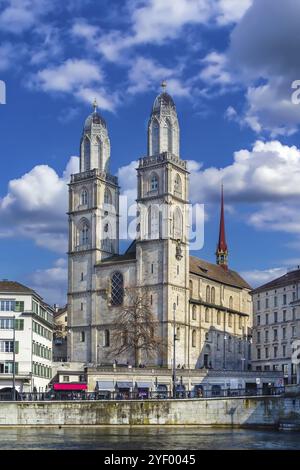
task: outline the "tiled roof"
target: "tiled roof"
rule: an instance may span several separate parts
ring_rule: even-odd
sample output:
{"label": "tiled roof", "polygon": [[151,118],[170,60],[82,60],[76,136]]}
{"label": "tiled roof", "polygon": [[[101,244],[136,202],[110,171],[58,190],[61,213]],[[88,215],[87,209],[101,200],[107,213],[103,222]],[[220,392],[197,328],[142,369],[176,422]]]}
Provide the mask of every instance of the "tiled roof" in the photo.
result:
{"label": "tiled roof", "polygon": [[202,277],[235,287],[248,289],[251,290],[251,286],[236,272],[230,269],[226,270],[222,267],[216,264],[213,264],[193,256],[190,256],[190,273],[198,275]]}
{"label": "tiled roof", "polygon": [[22,293],[29,294],[38,295],[35,291],[25,286],[24,285],[14,281],[13,281],[4,280],[0,281],[0,293]]}
{"label": "tiled roof", "polygon": [[299,282],[300,280],[300,269],[296,269],[285,274],[253,290],[252,293],[255,294],[266,290],[279,288],[280,287]]}

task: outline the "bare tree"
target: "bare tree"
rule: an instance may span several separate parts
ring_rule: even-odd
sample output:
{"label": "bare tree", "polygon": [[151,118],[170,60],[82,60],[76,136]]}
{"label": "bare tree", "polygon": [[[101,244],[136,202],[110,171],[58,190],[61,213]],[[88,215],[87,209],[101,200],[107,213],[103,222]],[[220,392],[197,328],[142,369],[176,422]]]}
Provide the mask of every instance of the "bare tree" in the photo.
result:
{"label": "bare tree", "polygon": [[144,290],[136,288],[125,288],[124,305],[117,314],[115,319],[112,323],[111,346],[109,355],[119,356],[126,352],[133,356],[134,360],[134,364],[136,367],[140,364],[142,353],[147,357],[151,357],[157,353],[162,353],[163,342],[156,334],[157,321],[154,316],[152,310],[150,300],[148,293]]}

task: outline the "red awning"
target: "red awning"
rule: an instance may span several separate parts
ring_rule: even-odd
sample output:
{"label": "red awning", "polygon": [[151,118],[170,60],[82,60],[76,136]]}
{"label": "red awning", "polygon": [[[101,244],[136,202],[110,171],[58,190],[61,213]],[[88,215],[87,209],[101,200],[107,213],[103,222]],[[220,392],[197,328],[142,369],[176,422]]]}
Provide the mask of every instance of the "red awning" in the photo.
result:
{"label": "red awning", "polygon": [[75,391],[86,390],[87,388],[87,384],[85,383],[55,383],[53,384],[53,388],[54,390]]}

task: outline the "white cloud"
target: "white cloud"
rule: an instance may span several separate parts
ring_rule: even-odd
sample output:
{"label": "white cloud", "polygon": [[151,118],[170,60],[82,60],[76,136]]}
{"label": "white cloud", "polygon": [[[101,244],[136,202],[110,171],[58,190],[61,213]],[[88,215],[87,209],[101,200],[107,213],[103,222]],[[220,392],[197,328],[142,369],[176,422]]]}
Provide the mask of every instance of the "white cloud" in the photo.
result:
{"label": "white cloud", "polygon": [[38,294],[42,296],[45,301],[51,305],[56,304],[63,306],[67,303],[67,262],[65,258],[60,258],[55,261],[53,266],[47,269],[38,269],[30,275],[28,277],[31,288],[35,290]]}
{"label": "white cloud", "polygon": [[218,85],[222,87],[225,86],[232,85],[233,81],[232,77],[227,68],[227,60],[226,55],[213,51],[206,55],[204,59],[201,61],[204,66],[198,76],[210,86]]}
{"label": "white cloud", "polygon": [[16,34],[20,34],[36,25],[41,17],[45,16],[50,10],[54,8],[55,0],[3,0],[2,3],[5,6],[0,14],[0,30]]}
{"label": "white cloud", "polygon": [[263,204],[261,208],[254,212],[249,218],[248,223],[257,228],[262,230],[277,231],[298,234],[300,233],[300,217],[299,204],[294,204],[292,203],[286,204],[278,202],[273,204],[269,203]]}
{"label": "white cloud", "polygon": [[9,182],[7,195],[0,199],[0,237],[10,237],[19,236],[32,239],[38,245],[49,249],[56,252],[65,253],[67,249],[67,221],[66,217],[68,196],[67,198],[67,183],[69,182],[70,174],[78,172],[78,157],[71,157],[61,178],[51,167],[44,165],[38,165],[20,178],[13,180]]}
{"label": "white cloud", "polygon": [[221,25],[226,25],[232,23],[238,22],[244,15],[248,9],[252,4],[252,0],[218,0],[216,6],[217,11],[216,16],[216,21]]}
{"label": "white cloud", "polygon": [[263,270],[259,270],[245,271],[240,273],[242,277],[246,279],[249,284],[254,288],[258,287],[273,280],[285,274],[286,274],[287,270],[285,267],[278,267],[276,268],[272,268]]}
{"label": "white cloud", "polygon": [[5,42],[7,43],[3,43],[0,47],[0,71],[5,70],[9,68],[13,65],[15,51],[14,47],[11,43]]}

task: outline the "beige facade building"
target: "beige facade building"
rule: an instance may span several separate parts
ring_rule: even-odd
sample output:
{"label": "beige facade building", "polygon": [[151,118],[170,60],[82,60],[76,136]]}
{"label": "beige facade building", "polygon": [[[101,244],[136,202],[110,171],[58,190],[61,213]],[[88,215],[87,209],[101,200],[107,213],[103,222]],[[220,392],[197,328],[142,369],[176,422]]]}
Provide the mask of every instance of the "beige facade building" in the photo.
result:
{"label": "beige facade building", "polygon": [[252,292],[253,297],[254,315],[253,348],[253,369],[257,371],[283,371],[285,384],[292,384],[299,383],[299,366],[297,357],[293,358],[293,353],[299,349],[300,331],[300,302],[299,298],[300,290],[300,267],[270,282],[259,287]]}
{"label": "beige facade building", "polygon": [[180,158],[180,131],[175,105],[171,96],[163,89],[162,93],[155,99],[148,125],[148,155],[139,159],[137,171],[137,206],[135,239],[124,254],[119,254],[119,190],[117,178],[109,173],[110,147],[107,125],[96,109],[87,119],[84,126],[80,149],[80,173],[72,175],[69,190],[69,249],[68,326],[70,333],[68,339],[68,357],[71,361],[84,363],[91,366],[112,364],[116,358],[120,364],[133,363],[133,354],[129,351],[118,357],[111,356],[112,340],[112,323],[127,302],[126,288],[136,288],[147,292],[155,319],[155,331],[164,349],[150,358],[142,354],[140,360],[144,365],[169,368],[173,366],[174,317],[176,334],[176,366],[182,368],[205,368],[247,370],[249,365],[249,342],[252,324],[252,304],[249,285],[235,272],[228,269],[227,260],[228,253],[225,236],[223,201],[222,197],[220,232],[216,266],[191,256],[189,252],[189,175],[186,162]]}
{"label": "beige facade building", "polygon": [[65,307],[59,308],[55,306],[54,319],[53,347],[53,362],[67,362],[67,338],[68,328],[67,323],[68,325],[67,318],[67,304]]}

